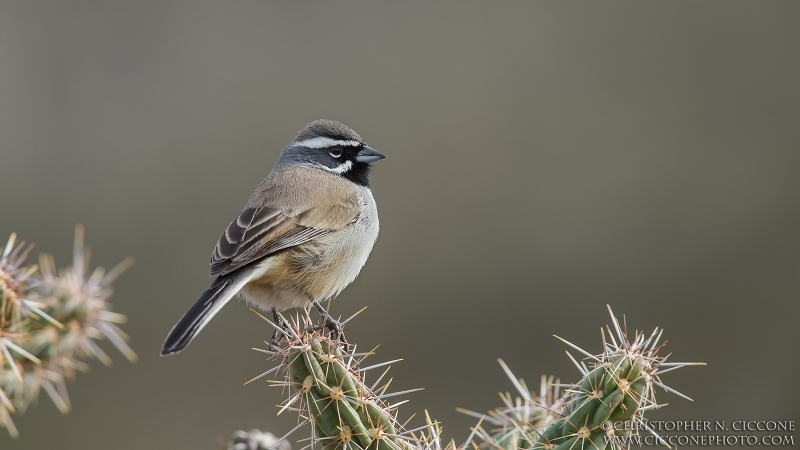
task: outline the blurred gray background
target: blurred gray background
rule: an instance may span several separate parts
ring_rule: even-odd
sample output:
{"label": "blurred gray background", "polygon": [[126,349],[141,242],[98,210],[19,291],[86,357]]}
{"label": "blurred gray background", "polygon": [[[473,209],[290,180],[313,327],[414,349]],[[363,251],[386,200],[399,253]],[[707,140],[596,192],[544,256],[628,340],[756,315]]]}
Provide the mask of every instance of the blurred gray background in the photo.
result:
{"label": "blurred gray background", "polygon": [[22,437],[14,442],[0,430],[0,447],[14,449],[213,449],[235,429],[259,427],[280,435],[291,428],[296,417],[276,414],[281,389],[242,383],[273,365],[250,347],[262,346],[272,331],[242,303],[228,305],[183,354],[165,359],[157,356],[165,334],[209,284],[207,261],[218,237],[303,124],[321,117],[346,122],[388,157],[376,165],[372,187],[380,210],[381,235],[361,276],[336,300],[332,312],[346,316],[366,305],[370,307],[346,329],[348,338],[366,348],[381,344],[376,361],[405,358],[393,368],[396,389],[426,387],[400,409],[403,416],[426,409],[444,424],[445,436],[463,440],[474,420],[454,412],[456,406],[482,411],[500,405],[496,392],[514,389],[495,362],[499,356],[533,386],[543,372],[574,381],[578,376],[555,333],[598,353],[607,302],[636,329],[664,326],[674,360],[707,361],[709,367],[684,369],[663,378],[695,402],[664,393],[658,399],[671,405],[650,415],[654,419],[798,419],[800,352],[800,5],[796,2],[162,2],[4,2],[0,11],[0,237],[16,232],[64,265],[68,262],[74,224],[84,223],[95,263],[108,267],[131,255],[138,263],[116,283],[115,310],[125,314],[140,362],[131,365],[118,353],[110,370],[97,363],[69,387],[74,411],[63,417],[46,397],[16,421]]}

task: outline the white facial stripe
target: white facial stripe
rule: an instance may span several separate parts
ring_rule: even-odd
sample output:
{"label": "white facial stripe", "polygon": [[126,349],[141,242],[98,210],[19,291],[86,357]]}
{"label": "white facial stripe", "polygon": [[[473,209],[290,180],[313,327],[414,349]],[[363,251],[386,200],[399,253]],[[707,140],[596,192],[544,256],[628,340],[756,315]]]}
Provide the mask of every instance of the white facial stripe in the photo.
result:
{"label": "white facial stripe", "polygon": [[353,147],[361,145],[358,141],[350,140],[337,140],[325,137],[317,137],[309,139],[293,143],[293,146],[300,146],[317,149],[338,146],[353,146]]}
{"label": "white facial stripe", "polygon": [[347,161],[334,168],[330,168],[326,166],[322,165],[315,166],[333,173],[341,174],[351,169],[353,164],[351,160],[347,160]]}

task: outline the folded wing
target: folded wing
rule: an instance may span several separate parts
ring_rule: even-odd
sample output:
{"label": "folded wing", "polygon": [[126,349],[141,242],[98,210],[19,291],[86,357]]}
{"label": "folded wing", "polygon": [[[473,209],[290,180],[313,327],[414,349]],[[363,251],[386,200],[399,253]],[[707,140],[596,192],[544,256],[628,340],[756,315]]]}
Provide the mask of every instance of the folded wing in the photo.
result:
{"label": "folded wing", "polygon": [[245,209],[233,220],[219,240],[210,260],[210,275],[225,275],[254,262],[287,248],[299,245],[324,235],[341,229],[357,219],[359,210],[357,201],[349,198],[340,203],[314,206],[307,208],[281,208],[273,206],[249,207]]}

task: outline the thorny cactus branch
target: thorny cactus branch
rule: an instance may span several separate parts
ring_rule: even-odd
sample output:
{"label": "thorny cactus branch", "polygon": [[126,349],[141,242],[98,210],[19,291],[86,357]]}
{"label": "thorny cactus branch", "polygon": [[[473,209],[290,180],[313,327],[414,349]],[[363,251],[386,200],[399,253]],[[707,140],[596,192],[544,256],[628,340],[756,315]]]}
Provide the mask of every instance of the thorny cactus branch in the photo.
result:
{"label": "thorny cactus branch", "polygon": [[14,438],[18,435],[10,414],[16,411],[24,411],[43,389],[63,413],[70,409],[65,380],[74,378],[76,371],[88,371],[87,359],[97,358],[106,365],[111,365],[111,360],[95,341],[106,338],[131,361],[136,361],[136,355],[127,344],[128,337],[117,325],[125,322],[125,316],[110,311],[109,299],[112,293],[111,283],[133,262],[128,258],[107,273],[101,268],[89,272],[89,251],[83,246],[83,227],[77,226],[76,231],[72,266],[56,273],[52,256],[41,256],[39,266],[23,266],[31,248],[16,242],[16,236],[12,234],[0,257],[0,426],[4,426]]}
{"label": "thorny cactus branch", "polygon": [[[478,435],[484,442],[483,446],[487,448],[516,449],[602,449],[617,450],[624,449],[623,434],[647,429],[644,415],[645,411],[661,407],[655,400],[656,386],[690,400],[691,399],[662,383],[659,375],[682,367],[706,364],[702,363],[667,363],[668,356],[657,356],[664,344],[659,344],[663,330],[658,328],[648,337],[637,331],[631,342],[624,320],[622,327],[608,306],[613,326],[601,331],[604,351],[596,356],[561,338],[557,338],[586,356],[579,364],[568,351],[566,352],[583,376],[575,385],[562,385],[549,381],[538,398],[530,392],[521,380],[517,380],[502,362],[503,367],[521,395],[513,407],[506,400],[506,408],[493,411],[489,416],[476,415],[500,427],[491,433],[476,425]],[[549,388],[566,387],[563,398],[557,403],[550,403],[546,394]],[[550,421],[554,416],[549,413],[560,416],[555,422],[543,427],[543,417]],[[621,421],[635,426],[613,426]]]}
{"label": "thorny cactus branch", "polygon": [[[298,426],[287,434],[284,439],[297,429],[309,423],[311,427],[311,436],[306,447],[336,450],[439,450],[443,448],[440,441],[441,427],[426,414],[426,424],[413,430],[406,427],[411,418],[403,422],[398,419],[398,407],[407,401],[392,402],[397,396],[420,390],[416,389],[399,392],[387,392],[392,380],[385,380],[390,365],[400,360],[364,366],[365,360],[375,352],[357,352],[356,346],[342,345],[339,340],[325,335],[324,328],[315,329],[306,310],[304,316],[298,315],[283,321],[289,325],[283,329],[262,316],[260,316],[283,334],[281,345],[275,350],[255,349],[280,360],[278,366],[252,379],[248,383],[274,373],[284,378],[272,381],[272,385],[289,389],[289,397],[282,403],[280,413],[289,410],[298,413]],[[375,380],[368,383],[366,373],[377,368],[383,370]],[[347,324],[357,313],[341,323]],[[454,448],[455,444],[451,443],[444,448]]]}

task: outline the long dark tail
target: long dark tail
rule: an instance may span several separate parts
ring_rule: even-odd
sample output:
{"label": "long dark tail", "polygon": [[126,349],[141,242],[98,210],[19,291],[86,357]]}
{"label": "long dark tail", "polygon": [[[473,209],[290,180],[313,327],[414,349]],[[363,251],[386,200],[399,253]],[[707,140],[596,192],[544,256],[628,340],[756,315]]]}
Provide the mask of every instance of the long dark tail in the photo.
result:
{"label": "long dark tail", "polygon": [[246,281],[239,274],[218,277],[200,298],[170,331],[162,347],[161,355],[164,356],[176,353],[185,348],[219,310],[224,305],[239,291]]}

